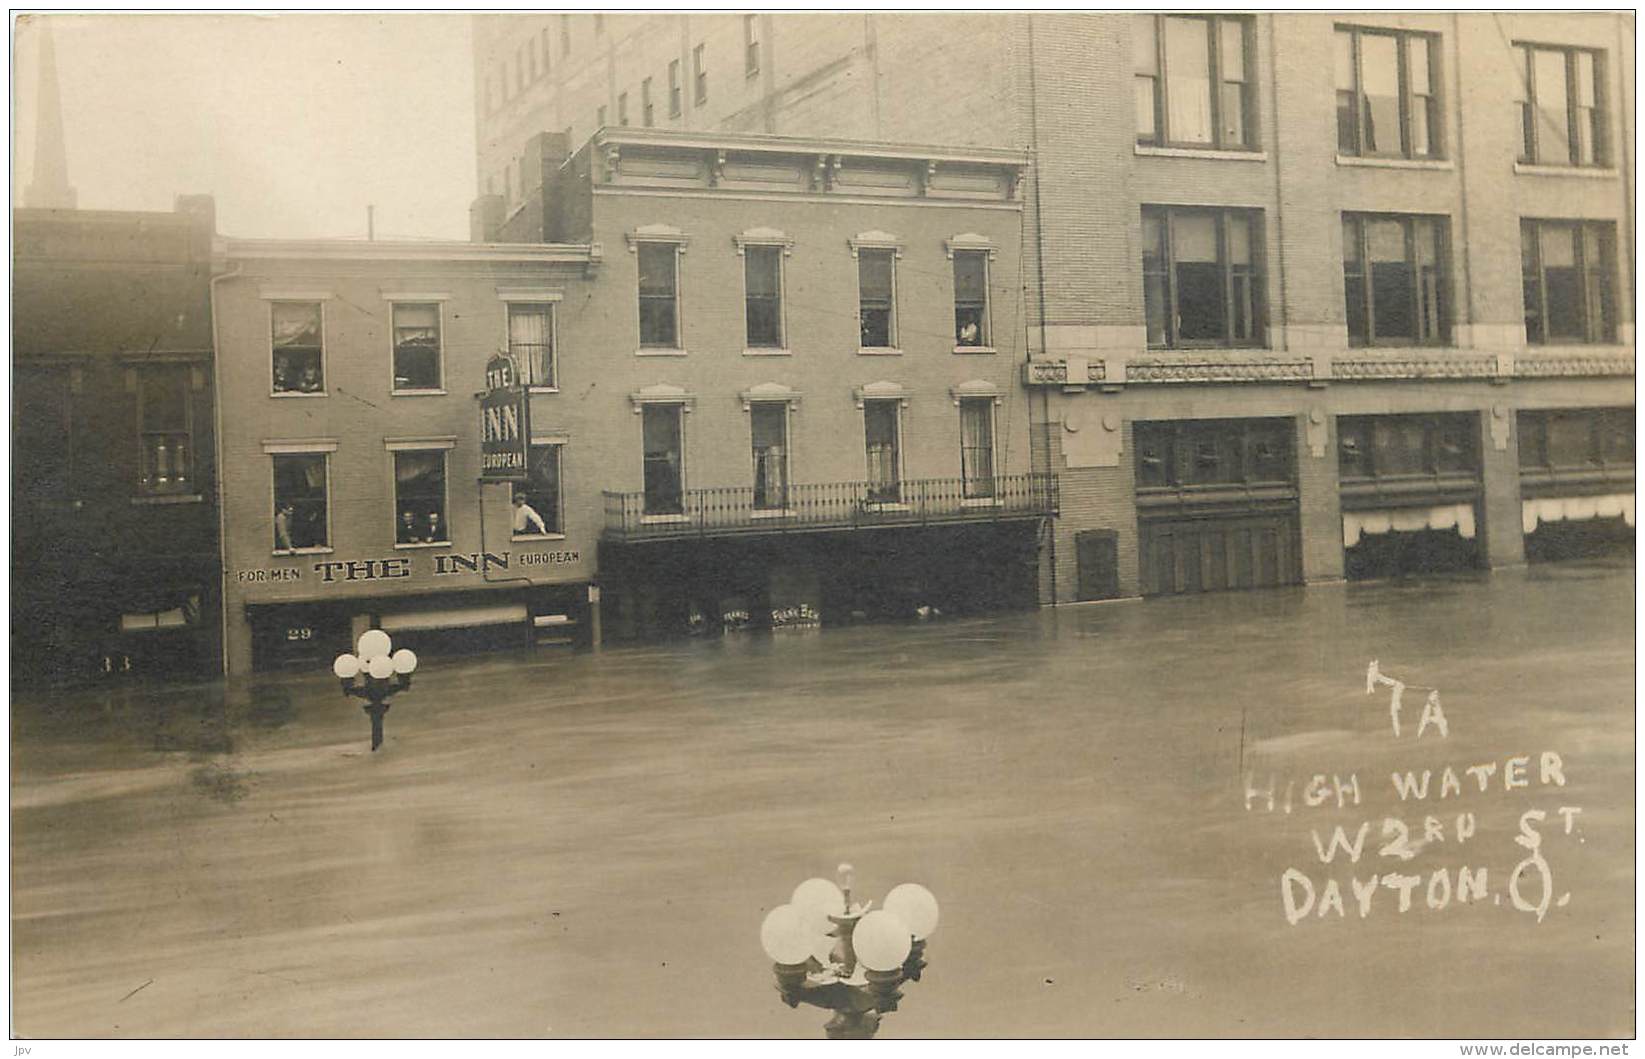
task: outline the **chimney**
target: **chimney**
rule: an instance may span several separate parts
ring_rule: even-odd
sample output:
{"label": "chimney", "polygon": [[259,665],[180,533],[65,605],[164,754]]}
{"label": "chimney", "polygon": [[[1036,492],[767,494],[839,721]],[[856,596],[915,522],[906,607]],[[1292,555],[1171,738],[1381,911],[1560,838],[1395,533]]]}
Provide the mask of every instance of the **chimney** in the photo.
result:
{"label": "chimney", "polygon": [[33,179],[25,190],[24,205],[30,208],[75,209],[78,196],[68,180],[65,141],[53,39],[50,28],[51,16],[28,16],[39,32],[39,82],[36,103],[36,123]]}

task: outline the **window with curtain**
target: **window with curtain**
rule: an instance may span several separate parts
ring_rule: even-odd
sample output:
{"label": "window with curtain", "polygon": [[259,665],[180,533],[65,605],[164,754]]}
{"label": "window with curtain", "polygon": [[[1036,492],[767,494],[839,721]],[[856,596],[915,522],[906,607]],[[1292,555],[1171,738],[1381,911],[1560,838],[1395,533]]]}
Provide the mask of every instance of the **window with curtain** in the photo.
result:
{"label": "window with curtain", "polygon": [[555,359],[553,307],[552,303],[508,303],[508,339],[510,355],[530,386],[552,388],[557,386],[556,363]]}
{"label": "window with curtain", "polygon": [[517,508],[513,530],[513,536],[528,536],[540,533],[557,534],[563,532],[561,479],[562,445],[558,443],[533,443],[528,450],[528,474],[526,482],[511,483],[512,499],[524,499],[527,508],[538,516],[542,524],[542,530]]}
{"label": "window with curtain", "polygon": [[789,460],[787,403],[778,401],[763,401],[750,404],[750,421],[754,477],[753,505],[756,510],[782,510],[788,506],[787,491],[789,480]]}
{"label": "window with curtain", "polygon": [[329,547],[327,479],[327,455],[323,453],[273,454],[274,516],[274,550],[278,552]]}
{"label": "window with curtain", "polygon": [[323,365],[322,308],[320,302],[273,302],[271,306],[272,388],[274,393],[318,393],[324,391]]}
{"label": "window with curtain", "polygon": [[782,312],[782,247],[770,245],[749,245],[744,247],[745,275],[745,306],[746,340],[748,348],[782,348],[784,344]]}
{"label": "window with curtain", "polygon": [[399,391],[440,389],[441,384],[441,348],[440,307],[438,303],[397,303],[392,305],[394,354],[394,389]]}
{"label": "window with curtain", "polygon": [[403,544],[424,543],[449,543],[446,502],[446,450],[404,450],[393,452],[395,476],[396,541]]}
{"label": "window with curtain", "polygon": [[1136,15],[1133,19],[1134,76],[1138,143],[1166,146],[1245,148],[1254,146],[1252,108],[1252,19],[1244,16],[1212,15]]}
{"label": "window with curtain", "polygon": [[649,403],[643,406],[642,415],[644,491],[644,513],[649,515],[683,514],[683,486],[682,405],[670,403]]}
{"label": "window with curtain", "polygon": [[1520,161],[1545,165],[1600,166],[1610,164],[1604,114],[1603,61],[1601,52],[1583,49],[1515,43],[1515,99],[1521,131]]}
{"label": "window with curtain", "polygon": [[868,499],[873,502],[895,502],[900,501],[899,400],[866,400],[864,404],[864,412],[868,482]]}
{"label": "window with curtain", "polygon": [[1527,340],[1533,344],[1614,342],[1617,337],[1613,288],[1615,225],[1609,222],[1526,220],[1522,222],[1522,270]]}
{"label": "window with curtain", "polygon": [[889,249],[861,249],[858,253],[860,344],[862,348],[894,348],[896,341],[894,311],[895,298],[894,251]]}
{"label": "window with curtain", "polygon": [[1448,224],[1445,218],[1403,215],[1349,214],[1343,215],[1343,242],[1346,314],[1351,345],[1394,344],[1398,345],[1445,344],[1450,338],[1447,247]]}
{"label": "window with curtain", "polygon": [[1148,345],[1159,347],[1256,345],[1263,341],[1263,272],[1259,246],[1262,212],[1254,210],[1148,206],[1143,208],[1143,274]]}
{"label": "window with curtain", "polygon": [[193,473],[194,452],[190,395],[190,367],[186,365],[143,365],[137,369],[140,450],[139,493],[145,495],[169,495],[195,492],[197,485]]}
{"label": "window with curtain", "polygon": [[1338,26],[1334,37],[1334,60],[1337,107],[1338,151],[1347,155],[1431,158],[1442,157],[1438,84],[1439,38],[1436,34]]}
{"label": "window with curtain", "polygon": [[642,347],[665,348],[679,348],[678,309],[678,248],[674,243],[642,242],[637,247],[639,271],[640,343]]}
{"label": "window with curtain", "polygon": [[968,250],[956,250],[953,254],[953,268],[955,299],[955,347],[986,347],[990,345],[988,310],[988,251]]}
{"label": "window with curtain", "polygon": [[994,414],[994,398],[962,398],[960,403],[961,459],[964,498],[992,498],[995,494],[995,470],[993,420]]}

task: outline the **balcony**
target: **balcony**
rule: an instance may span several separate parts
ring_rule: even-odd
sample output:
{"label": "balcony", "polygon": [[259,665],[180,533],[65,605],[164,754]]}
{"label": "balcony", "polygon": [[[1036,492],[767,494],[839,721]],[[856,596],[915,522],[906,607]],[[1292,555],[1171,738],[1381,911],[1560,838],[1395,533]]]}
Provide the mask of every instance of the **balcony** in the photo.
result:
{"label": "balcony", "polygon": [[908,480],[892,485],[864,481],[790,485],[777,497],[761,496],[757,506],[754,486],[686,490],[675,504],[654,502],[648,512],[645,492],[605,492],[606,540],[627,543],[661,540],[991,522],[1037,518],[1057,514],[1057,476],[1035,473],[992,477]]}

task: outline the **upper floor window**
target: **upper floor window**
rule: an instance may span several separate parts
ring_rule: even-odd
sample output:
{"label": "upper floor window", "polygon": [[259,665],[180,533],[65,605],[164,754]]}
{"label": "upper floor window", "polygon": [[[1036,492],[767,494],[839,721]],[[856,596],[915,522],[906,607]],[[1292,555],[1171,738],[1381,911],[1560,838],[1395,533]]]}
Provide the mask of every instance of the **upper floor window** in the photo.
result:
{"label": "upper floor window", "polygon": [[750,244],[743,248],[745,260],[745,312],[747,347],[752,348],[782,348],[784,344],[782,301],[782,276],[783,250],[782,246]]}
{"label": "upper floor window", "polygon": [[276,553],[325,548],[329,545],[328,497],[328,455],[324,452],[273,453],[274,531],[273,548]]}
{"label": "upper floor window", "polygon": [[992,498],[995,494],[995,468],[994,427],[995,398],[990,397],[960,399],[962,494],[967,499]]}
{"label": "upper floor window", "polygon": [[755,401],[749,406],[754,478],[753,505],[757,510],[782,510],[788,506],[789,459],[788,420],[789,407],[787,401]]}
{"label": "upper floor window", "polygon": [[1351,155],[1425,158],[1442,156],[1438,92],[1439,37],[1434,34],[1338,26],[1334,39],[1337,111],[1338,151]]}
{"label": "upper floor window", "polygon": [[1400,215],[1345,214],[1343,218],[1343,249],[1346,313],[1350,344],[1443,344],[1449,340],[1449,304],[1447,276],[1447,223],[1444,218]]}
{"label": "upper floor window", "polygon": [[192,430],[193,409],[190,399],[190,378],[192,370],[187,364],[143,365],[137,369],[138,395],[138,424],[140,447],[139,492],[145,496],[195,492],[197,487],[193,471],[194,449]]}
{"label": "upper floor window", "polygon": [[596,34],[603,34],[605,30],[604,13],[596,13],[594,16],[594,25]]}
{"label": "upper floor window", "polygon": [[393,335],[393,388],[397,391],[438,390],[441,386],[441,332],[440,305],[436,303],[397,303],[392,305]]}
{"label": "upper floor window", "polygon": [[867,467],[868,499],[874,503],[896,503],[901,501],[900,399],[870,399],[863,402]]}
{"label": "upper floor window", "polygon": [[618,114],[618,124],[625,127],[629,125],[628,106],[628,93],[624,92],[619,94],[617,102]]}
{"label": "upper floor window", "polygon": [[760,50],[758,16],[753,14],[743,15],[745,46],[745,76],[753,77],[759,70]]}
{"label": "upper floor window", "polygon": [[668,68],[669,106],[669,117],[680,117],[682,110],[682,91],[680,79],[680,66],[679,59],[670,60]]}
{"label": "upper floor window", "polygon": [[1134,15],[1134,30],[1137,142],[1165,146],[1244,148],[1254,146],[1252,21],[1249,17],[1220,15],[1148,15]]}
{"label": "upper floor window", "polygon": [[1256,210],[1183,207],[1143,207],[1143,272],[1148,345],[1158,347],[1257,345],[1263,341],[1264,290],[1261,251],[1262,213]]}
{"label": "upper floor window", "polygon": [[684,467],[683,462],[683,405],[676,403],[646,403],[642,410],[643,473],[644,495],[644,515],[677,515],[683,512]]}
{"label": "upper floor window", "polygon": [[1612,342],[1616,335],[1613,290],[1615,225],[1609,222],[1575,222],[1524,220],[1521,225],[1523,290],[1527,341],[1534,344]]}
{"label": "upper floor window", "polygon": [[324,391],[323,336],[323,313],[321,302],[277,302],[271,303],[272,389],[273,393],[319,393]]}
{"label": "upper floor window", "polygon": [[988,268],[989,252],[985,250],[954,250],[953,265],[955,311],[955,348],[985,348],[991,346],[988,292]]}
{"label": "upper floor window", "polygon": [[640,346],[645,347],[679,348],[678,293],[678,246],[674,243],[642,242],[637,245],[639,280]]}
{"label": "upper floor window", "polygon": [[539,76],[538,53],[534,44],[526,44],[525,49],[527,54],[529,66],[529,80],[535,82]]}
{"label": "upper floor window", "polygon": [[514,64],[516,92],[523,92],[526,84],[526,75],[525,50],[523,46],[517,49]]}
{"label": "upper floor window", "polygon": [[395,478],[396,540],[397,544],[429,544],[450,543],[446,512],[446,473],[447,451],[443,449],[405,449],[392,452]]}
{"label": "upper floor window", "polygon": [[693,48],[694,103],[698,105],[706,104],[708,92],[708,76],[705,64],[705,45],[700,43]]}
{"label": "upper floor window", "polygon": [[644,127],[653,127],[655,123],[655,110],[652,92],[652,78],[643,79],[641,87],[642,123]]}
{"label": "upper floor window", "polygon": [[526,481],[512,485],[513,512],[512,535],[515,539],[563,533],[561,494],[561,444],[533,442],[528,451],[528,476]]}
{"label": "upper floor window", "polygon": [[864,249],[858,251],[860,347],[867,349],[889,349],[896,347],[895,294],[895,251],[891,249]]}
{"label": "upper floor window", "polygon": [[509,303],[507,307],[509,355],[530,386],[552,388],[557,386],[554,334],[553,304],[546,303]]}
{"label": "upper floor window", "polygon": [[597,107],[596,128],[602,128],[606,127],[607,121],[607,106],[602,104]]}
{"label": "upper floor window", "polygon": [[546,27],[541,30],[539,37],[539,46],[541,54],[543,74],[547,75],[552,72],[552,50],[550,40],[550,30]]}
{"label": "upper floor window", "polygon": [[562,56],[569,55],[571,48],[571,39],[570,18],[569,14],[560,14],[560,36],[561,52]]}
{"label": "upper floor window", "polygon": [[1521,136],[1520,161],[1536,164],[1602,166],[1608,162],[1603,105],[1603,64],[1599,51],[1529,44],[1515,44],[1516,83],[1516,101],[1520,114]]}

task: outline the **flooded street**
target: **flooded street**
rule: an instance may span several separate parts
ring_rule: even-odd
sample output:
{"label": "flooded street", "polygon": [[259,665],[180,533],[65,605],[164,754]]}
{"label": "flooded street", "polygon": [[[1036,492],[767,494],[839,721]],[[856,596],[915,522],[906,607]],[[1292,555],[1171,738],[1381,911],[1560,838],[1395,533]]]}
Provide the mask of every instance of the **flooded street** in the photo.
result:
{"label": "flooded street", "polygon": [[[757,937],[762,916],[801,880],[851,860],[864,897],[918,880],[942,901],[927,970],[879,1036],[1624,1036],[1633,1034],[1633,564],[1624,558],[1449,579],[1206,595],[894,627],[857,627],[568,654],[551,651],[428,659],[388,715],[384,750],[367,753],[368,721],[327,672],[282,676],[228,689],[137,689],[13,705],[12,770],[14,1029],[19,1036],[820,1036],[826,1012],[782,1006]],[[1526,809],[1545,812],[1537,826],[1551,897],[1540,923],[1541,882],[1515,836]],[[1326,865],[1309,834],[1372,822],[1356,864],[1340,849]],[[1292,926],[1280,890],[1287,867],[1308,875],[1316,900]],[[1310,805],[1313,775],[1357,781],[1361,803]],[[1395,739],[1386,687],[1365,693],[1370,660],[1409,688]],[[1428,799],[1401,804],[1390,773],[1432,770]],[[1429,687],[1440,690],[1449,735],[1416,731]],[[1353,884],[1379,874],[1418,876],[1403,913],[1398,883],[1369,885],[1365,915]],[[1456,895],[1462,866],[1488,871],[1482,894]],[[1384,834],[1389,815],[1410,827],[1404,848]],[[1319,914],[1331,879],[1344,907]],[[1446,765],[1462,780],[1439,799]]]}

